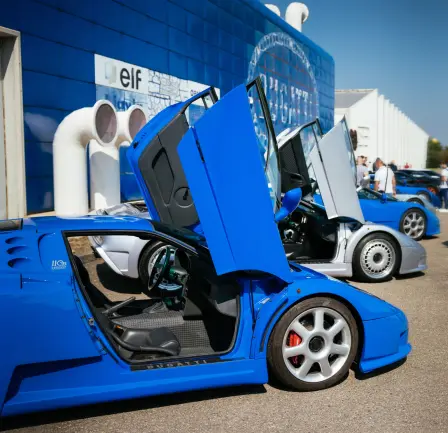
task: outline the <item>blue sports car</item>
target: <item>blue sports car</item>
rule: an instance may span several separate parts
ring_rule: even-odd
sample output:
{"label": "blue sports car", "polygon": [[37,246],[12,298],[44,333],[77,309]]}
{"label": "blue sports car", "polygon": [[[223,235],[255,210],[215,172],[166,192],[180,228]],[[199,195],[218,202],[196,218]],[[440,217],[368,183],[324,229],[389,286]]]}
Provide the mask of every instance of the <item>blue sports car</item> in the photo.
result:
{"label": "blue sports car", "polygon": [[[414,240],[420,240],[425,236],[432,236],[440,234],[440,223],[439,219],[435,213],[418,203],[414,202],[406,202],[400,201],[391,197],[385,197],[384,195],[369,189],[359,189],[358,195],[363,215],[365,220],[378,224],[384,225],[401,232],[407,235]],[[316,203],[323,205],[322,197],[318,193],[313,195]]]}
{"label": "blue sports car", "polygon": [[[267,383],[269,370],[286,386],[299,390],[319,390],[340,382],[352,366],[365,373],[405,358],[410,351],[407,319],[401,310],[359,289],[287,261],[276,221],[293,210],[300,199],[300,190],[288,191],[280,205],[280,176],[275,147],[269,147],[268,170],[263,170],[246,87],[240,85],[217,102],[210,89],[196,95],[193,100],[202,102],[207,111],[194,125],[189,125],[185,112],[191,100],[166,108],[143,128],[129,149],[129,158],[154,221],[133,217],[92,216],[81,218],[36,218],[1,222],[2,286],[0,293],[0,315],[3,325],[3,349],[0,364],[0,411],[2,416],[100,402],[221,386]],[[87,257],[84,249],[89,237],[127,236],[148,242],[147,287],[142,289],[128,279],[121,287],[118,276],[108,277],[108,267]],[[272,137],[273,127],[259,80],[249,86],[259,93],[267,133]],[[196,227],[200,219],[203,236],[184,227]],[[146,297],[145,290],[158,291],[158,299]]]}
{"label": "blue sports car", "polygon": [[432,236],[440,234],[440,222],[433,208],[429,203],[427,207],[415,201],[400,201],[392,197],[389,197],[369,189],[363,189],[358,192],[361,206],[365,219],[379,224],[383,224],[399,231],[407,235],[415,240],[419,240],[426,236]]}

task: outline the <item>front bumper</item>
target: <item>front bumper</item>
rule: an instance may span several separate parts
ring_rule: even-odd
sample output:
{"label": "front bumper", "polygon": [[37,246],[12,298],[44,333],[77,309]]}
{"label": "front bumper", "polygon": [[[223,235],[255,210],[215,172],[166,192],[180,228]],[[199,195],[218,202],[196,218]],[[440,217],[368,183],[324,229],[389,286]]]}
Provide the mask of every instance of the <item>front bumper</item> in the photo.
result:
{"label": "front bumper", "polygon": [[413,246],[402,246],[401,249],[401,258],[402,256],[401,265],[399,270],[399,274],[404,274],[415,273],[424,271],[428,268],[427,261],[427,257],[426,250],[419,243],[415,242]]}
{"label": "front bumper", "polygon": [[434,214],[427,212],[427,225],[426,236],[433,236],[437,235],[441,233],[440,226],[440,221],[438,217],[434,212]]}
{"label": "front bumper", "polygon": [[364,345],[363,350],[359,364],[359,369],[361,373],[368,373],[372,371],[395,363],[407,357],[412,348],[408,341],[408,324],[407,319],[403,312],[397,309],[397,314],[380,319],[365,321],[363,322],[364,328]]}

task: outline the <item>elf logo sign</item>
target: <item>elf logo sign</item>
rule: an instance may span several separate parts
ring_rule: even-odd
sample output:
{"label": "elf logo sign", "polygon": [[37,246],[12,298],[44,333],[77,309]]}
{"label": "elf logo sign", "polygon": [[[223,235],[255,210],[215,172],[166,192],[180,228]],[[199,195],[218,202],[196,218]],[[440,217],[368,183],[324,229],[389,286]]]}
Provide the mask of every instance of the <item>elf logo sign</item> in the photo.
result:
{"label": "elf logo sign", "polygon": [[106,86],[128,91],[147,94],[148,92],[148,83],[149,79],[148,74],[148,69],[144,68],[117,60],[98,55],[95,55],[95,83],[98,85]]}

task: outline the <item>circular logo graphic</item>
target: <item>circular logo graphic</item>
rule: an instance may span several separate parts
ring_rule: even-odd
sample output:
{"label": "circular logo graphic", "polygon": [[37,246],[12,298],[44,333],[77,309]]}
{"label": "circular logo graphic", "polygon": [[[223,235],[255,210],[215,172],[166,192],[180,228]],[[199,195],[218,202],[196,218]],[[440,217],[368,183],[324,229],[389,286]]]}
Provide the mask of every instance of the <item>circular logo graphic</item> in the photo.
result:
{"label": "circular logo graphic", "polygon": [[316,81],[312,67],[301,45],[287,34],[279,32],[280,33],[271,33],[263,37],[255,48],[249,66],[248,80],[251,81],[260,75],[266,93],[273,122],[277,134],[289,127],[298,126],[313,120],[319,116],[319,95]]}

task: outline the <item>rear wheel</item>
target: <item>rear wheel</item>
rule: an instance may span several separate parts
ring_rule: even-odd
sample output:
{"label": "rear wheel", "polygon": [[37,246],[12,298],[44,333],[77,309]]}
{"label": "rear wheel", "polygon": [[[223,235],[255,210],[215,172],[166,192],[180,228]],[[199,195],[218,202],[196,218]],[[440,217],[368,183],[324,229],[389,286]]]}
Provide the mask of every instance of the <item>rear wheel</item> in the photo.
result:
{"label": "rear wheel", "polygon": [[400,222],[400,231],[415,240],[418,241],[422,239],[426,232],[427,224],[426,217],[422,209],[414,208],[406,211],[403,216]]}
{"label": "rear wheel", "polygon": [[390,280],[395,273],[399,264],[399,251],[395,241],[391,236],[384,233],[372,233],[361,240],[355,250],[353,260],[353,267],[355,276],[361,281],[370,282],[380,282]]}
{"label": "rear wheel", "polygon": [[328,388],[340,382],[347,374],[356,356],[359,340],[357,323],[350,311],[344,304],[331,298],[319,297],[306,300],[292,307],[280,320],[275,327],[269,341],[268,350],[268,359],[269,365],[275,377],[288,387],[300,391],[313,391]]}

